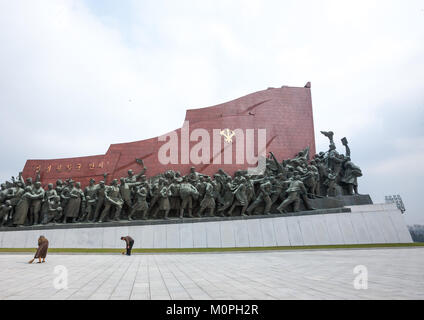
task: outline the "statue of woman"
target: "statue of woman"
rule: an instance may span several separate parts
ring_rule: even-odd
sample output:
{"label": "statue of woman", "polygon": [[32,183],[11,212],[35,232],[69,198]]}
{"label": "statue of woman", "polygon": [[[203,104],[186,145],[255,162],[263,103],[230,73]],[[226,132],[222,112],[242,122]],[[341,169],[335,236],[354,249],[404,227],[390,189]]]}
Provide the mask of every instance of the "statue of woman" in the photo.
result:
{"label": "statue of woman", "polygon": [[170,190],[166,182],[165,182],[161,190],[160,191],[160,195],[159,206],[152,218],[156,218],[159,211],[164,211],[164,219],[169,219],[168,216],[170,209],[171,209],[170,204],[169,197],[172,195]]}
{"label": "statue of woman", "polygon": [[70,192],[70,198],[64,212],[64,218],[63,223],[66,223],[68,218],[72,218],[72,223],[75,223],[79,215],[82,201],[85,201],[85,197],[83,192],[81,188],[81,183],[77,182]]}
{"label": "statue of woman", "polygon": [[30,195],[31,197],[31,193],[32,187],[28,186],[24,188],[24,192],[20,197],[20,198],[15,208],[15,213],[13,219],[13,224],[17,226],[24,225],[27,218],[28,213],[31,202]]}

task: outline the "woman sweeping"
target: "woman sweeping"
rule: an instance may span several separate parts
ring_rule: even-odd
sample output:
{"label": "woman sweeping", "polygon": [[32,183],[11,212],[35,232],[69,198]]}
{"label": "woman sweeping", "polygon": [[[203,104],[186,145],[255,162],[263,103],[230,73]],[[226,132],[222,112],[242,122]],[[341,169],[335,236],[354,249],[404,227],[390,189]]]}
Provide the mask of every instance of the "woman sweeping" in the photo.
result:
{"label": "woman sweeping", "polygon": [[[38,248],[33,259],[29,261],[30,265],[35,259],[39,259],[39,263],[45,262],[46,255],[47,255],[48,248],[49,242],[43,235],[39,237],[38,242]],[[40,260],[43,259],[42,261]]]}

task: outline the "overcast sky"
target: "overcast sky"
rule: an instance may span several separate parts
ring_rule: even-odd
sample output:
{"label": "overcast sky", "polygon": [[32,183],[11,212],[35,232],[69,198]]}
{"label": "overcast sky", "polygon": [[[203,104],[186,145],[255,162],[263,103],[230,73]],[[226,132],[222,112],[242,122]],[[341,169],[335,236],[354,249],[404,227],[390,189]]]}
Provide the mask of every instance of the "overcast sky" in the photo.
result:
{"label": "overcast sky", "polygon": [[383,202],[386,194],[399,194],[403,197],[407,211],[405,218],[409,224],[424,223],[422,204],[424,169],[424,1],[358,1],[288,1],[216,0],[210,1],[74,0],[0,0],[0,126],[2,130],[0,141],[0,182],[22,170],[27,159],[43,159],[104,154],[111,143],[129,142],[157,136],[182,126],[186,109],[205,107],[225,102],[268,87],[303,86],[311,80],[317,150],[328,150],[328,140],[319,134],[319,130],[334,130],[339,151],[344,151],[339,141],[345,135],[350,143],[353,161],[363,169],[364,177],[359,179],[361,193],[370,193],[375,203]]}

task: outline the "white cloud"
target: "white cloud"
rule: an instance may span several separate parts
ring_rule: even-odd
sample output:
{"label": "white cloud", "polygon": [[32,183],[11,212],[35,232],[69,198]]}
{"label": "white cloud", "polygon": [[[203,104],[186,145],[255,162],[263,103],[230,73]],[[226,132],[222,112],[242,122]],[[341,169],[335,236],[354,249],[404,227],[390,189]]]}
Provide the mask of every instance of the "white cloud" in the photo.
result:
{"label": "white cloud", "polygon": [[394,174],[399,174],[411,176],[424,175],[424,152],[423,151],[419,152],[409,153],[399,155],[389,159],[383,159],[377,164],[369,168],[368,171],[369,173],[382,176],[390,176]]}

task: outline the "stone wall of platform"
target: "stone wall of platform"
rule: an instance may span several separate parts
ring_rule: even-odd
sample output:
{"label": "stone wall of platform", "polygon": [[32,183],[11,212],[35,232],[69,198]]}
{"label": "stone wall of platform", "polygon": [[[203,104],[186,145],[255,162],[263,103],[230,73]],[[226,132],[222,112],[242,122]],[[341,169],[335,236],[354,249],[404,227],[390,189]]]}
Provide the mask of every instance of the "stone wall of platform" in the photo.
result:
{"label": "stone wall of platform", "polygon": [[352,212],[346,212],[280,217],[262,217],[246,219],[208,221],[204,222],[174,222],[163,224],[155,224],[103,227],[56,229],[38,230],[0,231],[0,247],[5,248],[31,248],[36,246],[38,237],[42,234],[48,238],[51,248],[124,248],[124,243],[119,237],[129,235],[135,239],[134,248],[210,248],[243,247],[293,246],[312,245],[363,244],[388,243],[411,243],[412,239],[408,230],[401,212],[392,204],[375,204],[349,207]]}

